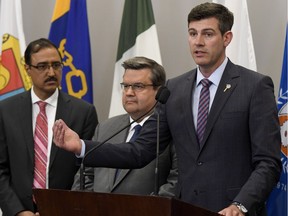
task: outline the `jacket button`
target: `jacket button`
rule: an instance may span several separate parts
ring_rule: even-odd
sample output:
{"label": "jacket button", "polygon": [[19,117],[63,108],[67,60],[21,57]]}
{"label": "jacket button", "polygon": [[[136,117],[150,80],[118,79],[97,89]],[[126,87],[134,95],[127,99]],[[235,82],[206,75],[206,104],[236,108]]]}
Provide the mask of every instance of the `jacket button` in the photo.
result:
{"label": "jacket button", "polygon": [[198,167],[199,166],[203,165],[203,162],[202,161],[198,161],[197,165],[198,163]]}

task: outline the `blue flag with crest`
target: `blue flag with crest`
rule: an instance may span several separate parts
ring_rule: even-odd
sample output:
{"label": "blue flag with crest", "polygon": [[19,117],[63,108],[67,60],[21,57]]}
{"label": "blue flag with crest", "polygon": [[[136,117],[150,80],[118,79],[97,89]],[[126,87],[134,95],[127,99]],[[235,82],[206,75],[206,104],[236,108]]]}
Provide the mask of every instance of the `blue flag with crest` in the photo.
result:
{"label": "blue flag with crest", "polygon": [[56,0],[49,36],[49,39],[58,46],[64,64],[62,77],[61,88],[63,91],[78,98],[84,99],[88,102],[93,103],[92,73],[91,57],[90,42],[87,12],[86,0]]}

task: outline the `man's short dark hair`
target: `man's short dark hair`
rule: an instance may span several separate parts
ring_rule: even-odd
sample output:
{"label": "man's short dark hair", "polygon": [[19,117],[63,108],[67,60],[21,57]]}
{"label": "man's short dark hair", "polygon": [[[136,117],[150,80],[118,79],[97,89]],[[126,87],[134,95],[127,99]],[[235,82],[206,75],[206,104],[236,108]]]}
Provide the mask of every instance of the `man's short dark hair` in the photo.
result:
{"label": "man's short dark hair", "polygon": [[41,38],[34,41],[30,42],[25,51],[24,55],[25,59],[25,63],[28,65],[31,65],[31,55],[40,51],[41,49],[46,48],[55,48],[57,50],[61,60],[61,55],[56,45],[49,40],[45,38]]}
{"label": "man's short dark hair", "polygon": [[151,59],[145,57],[139,56],[128,59],[122,63],[122,67],[123,66],[125,70],[130,69],[138,70],[147,68],[150,69],[151,69],[151,81],[154,86],[154,88],[156,88],[160,86],[164,86],[166,81],[166,74],[164,69],[163,66],[162,66],[155,61]]}
{"label": "man's short dark hair", "polygon": [[188,16],[188,26],[191,21],[198,21],[203,19],[212,18],[216,18],[219,22],[219,30],[223,36],[226,32],[231,30],[234,22],[234,17],[232,12],[230,11],[224,6],[220,4],[206,2],[195,7],[191,10]]}

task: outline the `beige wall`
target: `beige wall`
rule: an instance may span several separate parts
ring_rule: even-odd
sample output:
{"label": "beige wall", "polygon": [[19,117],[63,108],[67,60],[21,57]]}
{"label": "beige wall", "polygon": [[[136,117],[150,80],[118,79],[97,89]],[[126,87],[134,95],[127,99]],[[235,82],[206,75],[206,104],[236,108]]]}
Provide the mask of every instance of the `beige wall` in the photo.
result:
{"label": "beige wall", "polygon": [[[87,0],[91,42],[92,48],[94,99],[98,114],[101,121],[107,118],[109,109],[117,47],[122,14],[124,4],[124,0]],[[250,19],[254,42],[258,71],[261,73],[271,76],[275,84],[275,90],[277,95],[279,85],[280,75],[282,64],[285,30],[287,18],[287,0],[247,0]],[[168,78],[174,77],[187,71],[196,66],[190,56],[187,39],[187,15],[191,9],[197,4],[205,2],[200,0],[152,0],[155,19],[157,27],[162,58],[162,63],[166,70]],[[27,44],[32,40],[42,37],[48,37],[52,13],[54,8],[55,0],[22,0],[24,30]]]}

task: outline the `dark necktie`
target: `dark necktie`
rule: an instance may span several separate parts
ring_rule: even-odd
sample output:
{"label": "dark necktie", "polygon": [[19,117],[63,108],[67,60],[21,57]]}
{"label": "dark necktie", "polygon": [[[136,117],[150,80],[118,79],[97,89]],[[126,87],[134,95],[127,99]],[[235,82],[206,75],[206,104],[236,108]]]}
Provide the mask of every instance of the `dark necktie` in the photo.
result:
{"label": "dark necktie", "polygon": [[46,113],[45,108],[47,104],[46,102],[41,101],[37,102],[37,103],[40,109],[39,114],[37,115],[35,127],[34,142],[34,155],[35,160],[34,175],[33,187],[36,188],[46,188],[46,170],[47,158],[48,136],[48,126]]}
{"label": "dark necktie", "polygon": [[140,131],[142,127],[142,126],[138,124],[139,125],[134,126],[134,132],[132,136],[129,141],[132,142],[136,140],[139,135]]}
{"label": "dark necktie", "polygon": [[[134,132],[132,136],[129,141],[130,142],[132,142],[136,140],[140,133],[142,126],[138,124],[133,128],[134,130]],[[116,182],[116,180],[119,176],[119,174],[121,171],[121,169],[116,169],[115,178],[114,177],[114,182]]]}
{"label": "dark necktie", "polygon": [[204,133],[207,121],[209,111],[210,93],[209,88],[212,83],[207,79],[203,79],[201,80],[202,88],[200,94],[198,110],[197,123],[197,133],[199,144],[201,145],[203,138]]}

